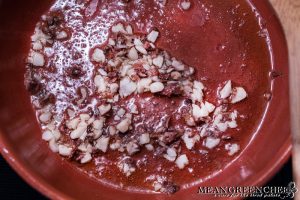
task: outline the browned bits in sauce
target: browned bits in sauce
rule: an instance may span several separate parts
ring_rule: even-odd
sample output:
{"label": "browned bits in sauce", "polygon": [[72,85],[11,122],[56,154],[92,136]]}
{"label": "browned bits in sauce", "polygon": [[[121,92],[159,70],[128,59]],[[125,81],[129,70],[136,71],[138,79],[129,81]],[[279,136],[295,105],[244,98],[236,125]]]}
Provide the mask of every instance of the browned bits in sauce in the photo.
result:
{"label": "browned bits in sauce", "polygon": [[83,70],[82,71],[82,67],[78,66],[73,66],[75,67],[70,68],[68,71],[69,76],[75,79],[79,79],[81,77],[85,74]]}
{"label": "browned bits in sauce", "polygon": [[30,93],[32,95],[36,95],[42,91],[43,87],[42,85],[38,80],[34,79],[30,81],[29,82],[27,85],[27,89]]}
{"label": "browned bits in sauce", "polygon": [[56,100],[56,98],[54,94],[50,93],[50,94],[42,96],[40,99],[40,105],[44,107],[45,106],[49,105],[50,104],[55,104]]}

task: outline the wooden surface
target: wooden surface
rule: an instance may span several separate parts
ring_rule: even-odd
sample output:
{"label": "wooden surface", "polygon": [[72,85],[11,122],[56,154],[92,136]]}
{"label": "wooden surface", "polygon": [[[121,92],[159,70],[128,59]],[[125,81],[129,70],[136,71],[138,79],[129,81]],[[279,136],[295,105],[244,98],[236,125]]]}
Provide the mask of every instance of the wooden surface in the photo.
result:
{"label": "wooden surface", "polygon": [[[288,43],[289,48],[290,70],[290,91],[291,105],[292,123],[293,145],[293,156],[294,176],[299,190],[300,190],[300,0],[269,0],[273,6],[276,11],[285,31],[286,36]],[[300,200],[300,191],[296,192],[296,200]]]}

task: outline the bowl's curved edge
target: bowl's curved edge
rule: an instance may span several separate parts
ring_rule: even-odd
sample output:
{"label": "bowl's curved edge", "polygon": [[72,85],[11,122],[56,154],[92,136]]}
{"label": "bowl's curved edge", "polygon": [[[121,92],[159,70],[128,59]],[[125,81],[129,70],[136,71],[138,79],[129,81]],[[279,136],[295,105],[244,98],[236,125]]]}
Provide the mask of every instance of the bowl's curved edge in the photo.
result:
{"label": "bowl's curved edge", "polygon": [[35,175],[29,172],[29,170],[24,167],[21,162],[17,159],[14,159],[17,157],[9,149],[5,144],[4,140],[2,137],[2,132],[0,129],[0,153],[5,160],[20,177],[33,188],[40,192],[42,194],[51,199],[63,200],[72,198],[65,196],[66,195],[57,190]]}

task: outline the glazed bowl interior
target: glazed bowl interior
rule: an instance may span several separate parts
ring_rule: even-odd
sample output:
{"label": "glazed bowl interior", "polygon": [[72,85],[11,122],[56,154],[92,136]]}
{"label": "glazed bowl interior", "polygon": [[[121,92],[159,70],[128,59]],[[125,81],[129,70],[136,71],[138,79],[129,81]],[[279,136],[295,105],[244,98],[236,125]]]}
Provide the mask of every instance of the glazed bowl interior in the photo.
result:
{"label": "glazed bowl interior", "polygon": [[[0,145],[2,154],[16,171],[30,184],[48,197],[56,199],[143,199],[199,199],[197,192],[198,185],[193,185],[187,189],[183,189],[174,195],[169,196],[161,194],[150,194],[136,193],[110,188],[99,183],[95,180],[81,173],[69,163],[64,161],[58,156],[51,152],[45,142],[41,140],[40,129],[30,102],[29,96],[24,86],[24,63],[30,44],[25,38],[30,38],[36,23],[40,17],[49,7],[53,1],[48,0],[40,1],[36,0],[20,1],[8,1],[1,0],[0,5],[0,95]],[[225,168],[218,175],[199,184],[208,186],[225,185],[229,186],[238,185],[261,185],[277,171],[290,155],[290,138],[288,84],[288,73],[287,50],[283,32],[274,12],[268,2],[256,0],[251,2],[266,21],[266,26],[270,35],[271,50],[273,70],[283,74],[272,82],[272,97],[259,128],[259,131],[240,155],[229,166]]]}

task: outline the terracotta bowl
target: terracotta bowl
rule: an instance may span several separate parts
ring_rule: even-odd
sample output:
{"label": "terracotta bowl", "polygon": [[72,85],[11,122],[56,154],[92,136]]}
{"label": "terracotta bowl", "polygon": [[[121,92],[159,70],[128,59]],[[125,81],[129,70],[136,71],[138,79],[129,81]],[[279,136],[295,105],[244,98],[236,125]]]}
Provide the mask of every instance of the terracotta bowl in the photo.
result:
{"label": "terracotta bowl", "polygon": [[[47,145],[41,139],[41,133],[23,83],[24,69],[24,61],[29,45],[24,38],[29,38],[36,23],[43,12],[47,10],[53,1],[49,0],[43,0],[11,1],[0,1],[0,100],[0,149],[3,156],[16,171],[22,177],[32,186],[51,199],[161,199],[199,199],[197,192],[199,184],[170,196],[159,194],[140,194],[117,190],[102,185],[75,169],[68,163],[63,161],[56,155],[50,152]],[[274,69],[284,74],[273,82],[273,97],[256,135],[238,158],[220,173],[202,184],[209,186],[224,185],[230,186],[237,185],[262,185],[277,172],[290,156],[291,145],[290,130],[288,82],[288,56],[285,38],[280,24],[273,10],[267,1],[253,0],[253,4],[266,21],[266,25],[270,35]]]}

